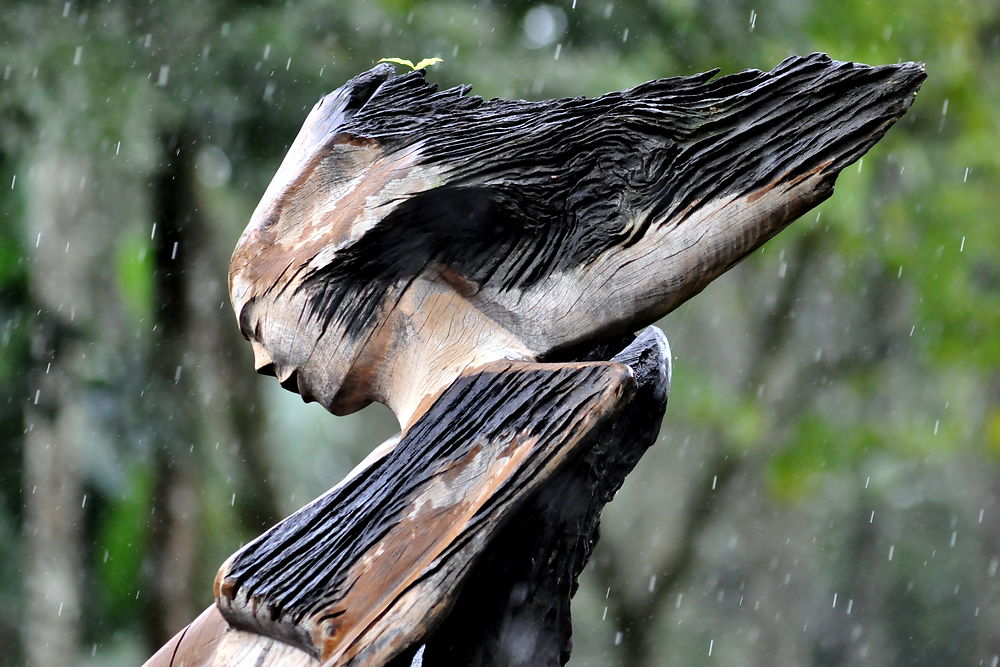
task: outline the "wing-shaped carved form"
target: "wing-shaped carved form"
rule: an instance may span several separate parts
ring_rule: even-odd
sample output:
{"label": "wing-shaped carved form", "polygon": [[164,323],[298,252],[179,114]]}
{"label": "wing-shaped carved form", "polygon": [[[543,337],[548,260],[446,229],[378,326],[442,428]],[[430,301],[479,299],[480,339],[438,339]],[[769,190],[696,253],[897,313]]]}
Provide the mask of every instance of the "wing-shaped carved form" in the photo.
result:
{"label": "wing-shaped carved form", "polygon": [[446,389],[386,457],[278,525],[235,555],[223,568],[217,581],[217,597],[224,616],[234,625],[279,638],[340,664],[382,664],[412,643],[414,633],[424,633],[445,611],[472,561],[515,506],[592,441],[591,436],[628,403],[636,388],[631,371],[624,365],[605,362],[553,364],[497,362],[474,374],[462,376]]}
{"label": "wing-shaped carved form", "polygon": [[[529,102],[473,98],[465,87],[438,92],[421,71],[397,76],[387,64],[357,76],[314,107],[239,242],[231,263],[230,291],[242,332],[252,342],[257,370],[276,375],[284,386],[340,415],[379,400],[393,409],[404,430],[338,486],[240,550],[221,568],[216,581],[217,604],[152,660],[151,664],[379,664],[402,664],[422,642],[429,664],[561,664],[569,657],[568,599],[595,540],[599,512],[657,433],[669,378],[665,338],[650,330],[610,361],[602,341],[626,335],[670,311],[832,192],[837,173],[868,150],[909,107],[925,73],[914,63],[877,67],[839,62],[818,54],[789,58],[769,73],[751,70],[715,79],[716,72],[655,81],[600,97]],[[511,594],[527,579],[529,596]]]}
{"label": "wing-shaped carved form", "polygon": [[388,404],[406,426],[427,394],[437,393],[469,366],[504,359],[535,360],[580,343],[645,326],[677,306],[808,209],[830,196],[838,172],[867,151],[908,108],[925,74],[917,63],[876,67],[835,61],[818,54],[789,58],[769,73],[751,70],[714,79],[716,72],[659,80],[600,97],[527,102],[476,98],[463,87],[438,92],[421,71],[398,75],[386,64],[365,72],[321,100],[312,111],[239,242],[231,265],[231,294],[244,335],[253,343],[259,371],[275,373],[283,385],[341,415],[374,400]]}

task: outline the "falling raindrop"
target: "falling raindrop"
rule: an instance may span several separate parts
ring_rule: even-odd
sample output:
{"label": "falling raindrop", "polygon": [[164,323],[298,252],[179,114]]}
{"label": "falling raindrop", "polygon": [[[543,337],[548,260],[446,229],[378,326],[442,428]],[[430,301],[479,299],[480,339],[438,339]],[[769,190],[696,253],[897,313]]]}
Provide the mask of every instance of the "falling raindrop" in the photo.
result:
{"label": "falling raindrop", "polygon": [[75,66],[81,64],[82,60],[83,46],[77,46],[74,51],[73,64]]}
{"label": "falling raindrop", "polygon": [[522,27],[524,43],[530,48],[540,48],[554,43],[564,32],[566,28],[566,16],[561,8],[546,4],[539,4],[528,11],[523,20]]}
{"label": "falling raindrop", "polygon": [[756,26],[757,14],[755,10],[751,10],[749,23],[751,31],[754,31]]}
{"label": "falling raindrop", "polygon": [[888,560],[891,561],[893,560],[894,550],[894,545],[890,545],[888,552]]}

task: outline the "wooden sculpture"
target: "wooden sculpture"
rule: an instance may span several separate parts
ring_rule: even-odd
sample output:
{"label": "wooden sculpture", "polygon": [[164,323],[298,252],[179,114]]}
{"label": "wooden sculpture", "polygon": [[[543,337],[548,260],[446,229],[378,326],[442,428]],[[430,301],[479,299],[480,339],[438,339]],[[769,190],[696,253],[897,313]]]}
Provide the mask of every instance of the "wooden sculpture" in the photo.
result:
{"label": "wooden sculpture", "polygon": [[789,58],[769,73],[751,70],[715,79],[716,72],[659,80],[600,97],[529,102],[473,98],[465,86],[438,92],[421,71],[398,75],[386,64],[363,73],[321,100],[310,113],[236,247],[230,271],[231,296],[242,333],[253,345],[256,369],[336,414],[348,414],[375,400],[390,406],[403,429],[336,487],[237,552],[222,567],[215,583],[217,603],[156,655],[150,664],[407,664],[418,649],[424,664],[561,664],[569,656],[568,600],[594,543],[599,512],[656,436],[669,385],[669,354],[662,333],[652,328],[635,338],[629,334],[671,311],[830,193],[839,171],[865,153],[909,107],[925,72],[915,63],[877,67],[839,62],[820,54]]}

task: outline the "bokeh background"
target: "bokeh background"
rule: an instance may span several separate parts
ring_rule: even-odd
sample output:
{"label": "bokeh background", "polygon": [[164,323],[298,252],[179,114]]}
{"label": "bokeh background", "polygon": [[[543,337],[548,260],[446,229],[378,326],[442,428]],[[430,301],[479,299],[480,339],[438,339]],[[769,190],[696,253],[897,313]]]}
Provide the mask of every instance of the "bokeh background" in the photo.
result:
{"label": "bokeh background", "polygon": [[470,82],[479,95],[531,98],[598,94],[654,78],[711,69],[771,68],[789,54],[823,50],[840,59],[879,63],[922,59],[930,75],[910,113],[862,161],[843,172],[833,197],[662,322],[676,354],[671,402],[660,439],[605,513],[603,536],[575,602],[575,665],[997,665],[1000,646],[1000,8],[996,0],[645,0],[426,0],[189,1],[185,0],[3,0],[0,23],[0,664],[136,665],[209,603],[216,566],[244,541],[332,485],[371,448],[397,430],[390,412],[379,406],[337,419],[252,373],[250,348],[241,340],[225,294],[228,253],[313,102],[381,57],[444,57],[427,75],[444,86]]}

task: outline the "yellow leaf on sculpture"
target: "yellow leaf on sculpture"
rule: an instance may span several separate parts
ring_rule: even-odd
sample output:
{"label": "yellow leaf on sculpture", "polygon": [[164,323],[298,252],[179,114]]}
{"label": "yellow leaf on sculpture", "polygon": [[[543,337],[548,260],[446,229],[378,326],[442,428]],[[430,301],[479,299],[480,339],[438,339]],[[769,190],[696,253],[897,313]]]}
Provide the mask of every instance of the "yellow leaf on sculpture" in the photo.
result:
{"label": "yellow leaf on sculpture", "polygon": [[439,57],[433,57],[431,58],[426,58],[418,62],[414,68],[416,70],[422,69],[427,67],[444,61]]}
{"label": "yellow leaf on sculpture", "polygon": [[419,70],[438,63],[443,62],[443,59],[438,57],[426,58],[421,60],[415,64],[410,59],[397,58],[393,57],[391,58],[383,58],[378,61],[379,63],[388,62],[407,66],[412,70]]}
{"label": "yellow leaf on sculpture", "polygon": [[416,69],[412,61],[408,59],[396,58],[383,58],[378,61],[378,63],[387,62],[408,66],[411,70]]}

